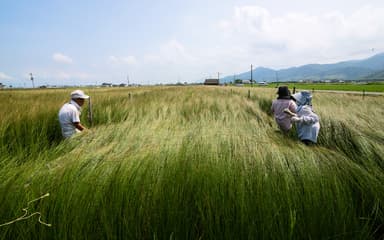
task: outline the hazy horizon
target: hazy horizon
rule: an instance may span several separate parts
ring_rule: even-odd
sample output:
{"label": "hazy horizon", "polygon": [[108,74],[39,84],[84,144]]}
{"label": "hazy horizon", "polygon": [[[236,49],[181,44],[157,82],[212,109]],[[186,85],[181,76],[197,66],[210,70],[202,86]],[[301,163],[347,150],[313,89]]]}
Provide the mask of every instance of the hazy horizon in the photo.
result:
{"label": "hazy horizon", "polygon": [[151,84],[183,82],[195,82],[211,76],[226,76],[248,71],[250,66],[280,69],[314,63],[324,64],[366,58],[384,51],[384,2],[355,0],[349,1],[305,1],[295,0],[288,2],[274,0],[270,1],[264,0],[257,1],[235,0],[223,1],[213,0],[208,2],[200,0],[179,2],[175,0],[166,0],[161,2],[143,1],[77,1],[15,1],[5,0],[0,3],[0,27],[1,37],[0,54],[0,83],[17,87],[31,87],[29,72],[34,74],[35,85],[75,85],[99,84],[109,82],[117,84],[124,83]]}

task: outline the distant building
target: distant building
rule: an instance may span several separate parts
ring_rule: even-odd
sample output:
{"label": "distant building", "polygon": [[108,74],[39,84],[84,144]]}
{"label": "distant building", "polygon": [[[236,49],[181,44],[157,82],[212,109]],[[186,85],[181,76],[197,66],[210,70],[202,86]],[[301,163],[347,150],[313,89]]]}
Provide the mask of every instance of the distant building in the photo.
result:
{"label": "distant building", "polygon": [[105,87],[112,87],[112,83],[102,83],[102,85],[100,86]]}
{"label": "distant building", "polygon": [[204,83],[204,85],[219,85],[219,79],[206,79]]}
{"label": "distant building", "polygon": [[1,82],[0,85],[0,89],[4,88],[5,86],[5,84],[4,86]]}

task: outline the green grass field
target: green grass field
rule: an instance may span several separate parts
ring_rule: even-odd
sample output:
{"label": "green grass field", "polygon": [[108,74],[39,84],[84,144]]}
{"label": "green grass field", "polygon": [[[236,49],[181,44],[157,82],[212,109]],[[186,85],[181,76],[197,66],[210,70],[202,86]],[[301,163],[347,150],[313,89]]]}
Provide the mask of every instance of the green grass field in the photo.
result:
{"label": "green grass field", "polygon": [[[362,96],[314,92],[313,100],[314,109],[322,119],[318,145],[309,147],[299,142],[294,131],[287,135],[280,133],[269,111],[276,90],[268,88],[195,87],[160,87],[84,89],[92,98],[94,117],[93,127],[69,140],[62,140],[57,118],[58,109],[67,101],[71,89],[15,90],[0,90],[0,239],[380,239],[384,237],[384,127],[384,96]],[[28,215],[39,212],[29,218],[11,222],[24,215],[27,206]],[[82,115],[82,121],[86,126],[86,106]],[[47,197],[36,199],[48,193]]]}
{"label": "green grass field", "polygon": [[[377,83],[317,83],[313,84],[307,83],[280,83],[280,85],[285,85],[292,89],[295,87],[298,90],[326,90],[345,91],[364,92],[362,91],[369,92],[384,92],[384,83],[380,82],[375,82]],[[268,87],[276,87],[276,84],[269,84]],[[260,87],[264,87],[266,86],[262,86]]]}

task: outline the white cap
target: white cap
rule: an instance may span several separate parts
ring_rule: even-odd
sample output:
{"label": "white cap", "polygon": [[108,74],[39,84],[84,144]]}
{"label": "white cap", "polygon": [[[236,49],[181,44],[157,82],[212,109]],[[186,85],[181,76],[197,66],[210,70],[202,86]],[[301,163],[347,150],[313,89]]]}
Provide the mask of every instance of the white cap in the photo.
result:
{"label": "white cap", "polygon": [[87,94],[86,96],[82,90],[76,90],[72,92],[71,95],[71,99],[88,99],[89,97]]}

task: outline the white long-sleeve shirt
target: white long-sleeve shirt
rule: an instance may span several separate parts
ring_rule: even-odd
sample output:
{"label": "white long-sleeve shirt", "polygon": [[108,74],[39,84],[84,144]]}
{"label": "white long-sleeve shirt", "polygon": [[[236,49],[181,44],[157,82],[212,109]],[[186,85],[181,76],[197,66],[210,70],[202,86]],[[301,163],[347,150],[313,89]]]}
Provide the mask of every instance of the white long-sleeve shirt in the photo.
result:
{"label": "white long-sleeve shirt", "polygon": [[318,115],[313,112],[311,106],[305,105],[298,110],[297,114],[297,118],[293,118],[296,123],[296,127],[299,139],[302,140],[309,140],[315,143],[317,142],[317,138],[319,133],[320,127],[319,119]]}

